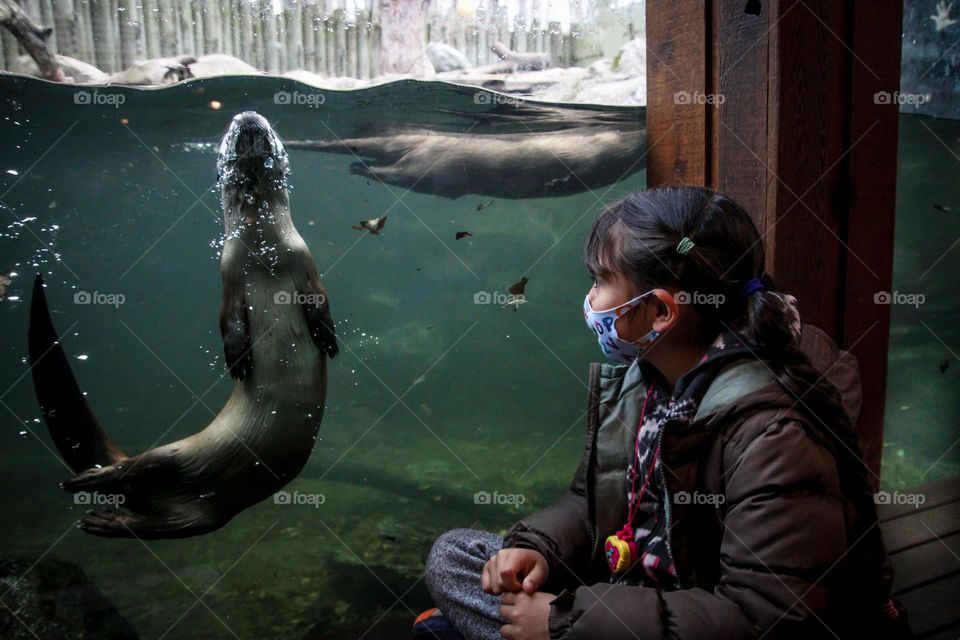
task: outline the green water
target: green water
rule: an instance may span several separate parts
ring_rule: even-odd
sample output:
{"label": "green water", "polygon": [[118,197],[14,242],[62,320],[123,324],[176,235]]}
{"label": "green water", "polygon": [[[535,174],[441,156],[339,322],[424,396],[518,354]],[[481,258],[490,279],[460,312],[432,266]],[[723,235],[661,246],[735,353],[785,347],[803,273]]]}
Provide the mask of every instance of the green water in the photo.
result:
{"label": "green water", "polygon": [[[882,482],[888,489],[904,488],[960,474],[960,325],[960,137],[960,121],[902,114],[900,119],[893,286],[893,291],[924,296],[922,305],[892,304]],[[944,212],[932,205],[950,209]]]}
{"label": "green water", "polygon": [[[432,540],[446,529],[472,526],[502,531],[528,511],[548,505],[563,491],[581,455],[586,367],[597,355],[596,343],[583,325],[580,304],[590,282],[580,260],[581,243],[601,204],[645,185],[645,171],[612,186],[557,199],[501,200],[477,213],[478,195],[452,200],[383,186],[349,174],[350,156],[291,151],[291,203],[294,222],[310,247],[327,288],[341,343],[340,357],[331,362],[328,404],[318,442],[304,471],[286,490],[325,495],[321,507],[258,503],[215,534],[179,541],[104,540],[72,528],[86,510],[56,485],[71,474],[52,448],[37,408],[25,359],[29,287],[34,272],[45,273],[55,321],[82,388],[103,425],[124,450],[135,453],[191,434],[205,427],[228,396],[218,324],[220,211],[215,183],[215,145],[234,112],[255,108],[287,139],[345,137],[401,123],[475,134],[555,127],[564,122],[605,118],[626,132],[644,126],[644,110],[633,108],[555,108],[474,103],[472,90],[406,83],[350,94],[329,94],[321,109],[274,104],[273,93],[296,85],[276,79],[217,79],[159,91],[122,90],[123,107],[75,105],[72,88],[0,77],[0,183],[2,228],[0,269],[14,267],[20,275],[0,308],[2,408],[0,499],[3,548],[51,554],[80,564],[145,638],[299,637],[316,625],[329,630],[370,625],[383,613],[411,615],[429,604],[420,574]],[[477,291],[503,293],[525,274],[527,303],[515,310],[473,303]],[[75,291],[124,294],[120,307],[72,304]],[[380,237],[350,229],[359,220],[381,215],[394,204]],[[475,504],[474,493],[521,494],[520,506]],[[456,231],[474,234],[455,241]]]}

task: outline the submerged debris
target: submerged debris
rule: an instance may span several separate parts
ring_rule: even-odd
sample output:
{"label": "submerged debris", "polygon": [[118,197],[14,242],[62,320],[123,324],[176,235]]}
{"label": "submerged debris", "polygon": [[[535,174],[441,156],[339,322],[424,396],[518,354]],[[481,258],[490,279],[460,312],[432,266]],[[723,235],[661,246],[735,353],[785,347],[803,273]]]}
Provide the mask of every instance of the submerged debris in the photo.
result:
{"label": "submerged debris", "polygon": [[519,309],[519,305],[526,303],[525,291],[525,287],[529,280],[525,275],[519,281],[510,286],[509,291],[510,295],[507,302],[500,308],[505,308],[509,306],[513,307],[515,311]]}
{"label": "submerged debris", "polygon": [[467,231],[459,231],[457,232],[456,233],[456,240],[459,240],[463,238],[468,236],[472,237],[471,233]]}
{"label": "submerged debris", "polygon": [[12,284],[13,280],[17,275],[13,270],[8,270],[0,274],[0,301],[6,299],[7,293],[7,287]]}
{"label": "submerged debris", "polygon": [[384,227],[387,218],[387,214],[379,218],[374,218],[360,221],[357,225],[352,225],[352,229],[362,231],[367,230],[373,235],[379,235],[380,230]]}
{"label": "submerged debris", "polygon": [[478,203],[476,206],[476,212],[480,213],[479,212],[489,207],[494,204],[495,200],[491,200],[485,203]]}

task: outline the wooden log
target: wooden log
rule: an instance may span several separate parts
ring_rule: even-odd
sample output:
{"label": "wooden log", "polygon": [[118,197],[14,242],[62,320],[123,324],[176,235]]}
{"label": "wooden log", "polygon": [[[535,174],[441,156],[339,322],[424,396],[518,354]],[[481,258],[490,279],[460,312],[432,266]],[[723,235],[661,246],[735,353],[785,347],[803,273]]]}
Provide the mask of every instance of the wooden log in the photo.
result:
{"label": "wooden log", "polygon": [[230,31],[230,35],[232,43],[232,55],[238,57],[242,57],[241,33],[241,26],[242,22],[241,13],[244,5],[243,0],[232,0],[230,3],[230,10],[231,18],[229,23]]}
{"label": "wooden log", "polygon": [[190,6],[192,0],[180,0],[174,3],[176,14],[176,20],[175,24],[179,34],[179,48],[175,55],[196,55],[196,50],[194,43],[194,33],[192,16],[192,12]]}
{"label": "wooden log", "polygon": [[336,76],[336,40],[334,16],[330,11],[324,14],[325,52],[325,74],[328,76]]}
{"label": "wooden log", "polygon": [[360,26],[355,17],[353,21],[349,23],[348,32],[348,56],[351,60],[350,67],[350,75],[355,78],[361,78],[359,54]]}
{"label": "wooden log", "polygon": [[204,15],[203,6],[201,1],[189,2],[192,14],[193,38],[195,55],[199,56],[207,53],[205,48],[204,25]]}
{"label": "wooden log", "polygon": [[112,72],[116,71],[113,61],[113,50],[115,46],[110,21],[110,5],[109,1],[98,0],[91,3],[94,56],[94,65],[106,72]]}
{"label": "wooden log", "polygon": [[287,43],[287,22],[285,13],[285,9],[281,3],[281,11],[276,15],[277,29],[277,39],[279,43],[278,56],[278,73],[283,73],[288,70]]}
{"label": "wooden log", "polygon": [[53,10],[53,4],[52,0],[41,0],[40,5],[41,15],[39,21],[40,24],[50,27],[54,27],[47,39],[47,44],[53,51],[57,51],[57,33],[55,27],[55,18]]}
{"label": "wooden log", "polygon": [[265,69],[265,60],[267,44],[263,17],[266,12],[272,11],[271,5],[258,4],[251,5],[252,17],[253,40],[251,46],[252,65],[261,70]]}
{"label": "wooden log", "polygon": [[120,43],[120,68],[125,69],[131,66],[135,61],[143,56],[143,26],[138,11],[137,0],[122,0],[122,13],[119,17]]}
{"label": "wooden log", "polygon": [[304,51],[304,68],[313,72],[317,72],[315,19],[316,15],[316,4],[314,0],[306,0],[303,8],[302,31],[302,35]]}
{"label": "wooden log", "polygon": [[159,47],[161,57],[170,57],[176,55],[176,19],[167,0],[158,0],[157,5],[159,21],[158,26]]}
{"label": "wooden log", "polygon": [[239,57],[246,62],[251,64],[255,64],[253,57],[253,10],[252,3],[246,2],[239,2],[237,6],[239,16]]}
{"label": "wooden log", "polygon": [[371,77],[370,56],[369,43],[370,45],[370,18],[368,10],[362,10],[358,12],[357,22],[358,42],[358,77],[366,79]]}
{"label": "wooden log", "polygon": [[74,0],[53,0],[54,28],[57,35],[57,53],[68,56],[77,57],[79,48],[78,39],[78,19],[74,6]]}
{"label": "wooden log", "polygon": [[106,0],[109,5],[108,12],[109,26],[111,30],[111,36],[113,45],[110,49],[113,70],[117,71],[121,69],[121,51],[120,28],[121,17],[120,8],[120,0]]}
{"label": "wooden log", "polygon": [[204,53],[220,53],[220,32],[218,3],[214,0],[201,0],[202,10],[204,14],[203,29],[203,45]]}
{"label": "wooden log", "polygon": [[4,40],[4,60],[12,62],[17,50],[15,46],[18,42],[35,61],[42,77],[49,80],[61,82],[65,79],[55,54],[47,44],[46,39],[50,32],[49,28],[43,28],[38,25],[12,0],[0,0],[0,26],[4,27],[3,34],[8,37],[12,35],[13,39],[13,46],[8,45],[8,40]]}
{"label": "wooden log", "polygon": [[334,74],[339,77],[346,75],[346,28],[345,11],[341,7],[334,10],[333,26],[334,28],[334,38],[335,48],[334,52],[335,58],[335,70]]}
{"label": "wooden log", "polygon": [[371,56],[371,73],[372,77],[380,76],[383,72],[382,47],[382,27],[378,22],[374,22],[371,32],[371,40],[370,44]]}
{"label": "wooden log", "polygon": [[289,70],[306,68],[302,25],[303,21],[303,12],[300,0],[293,0],[287,10],[287,28],[288,44],[287,57],[288,61],[287,65]]}
{"label": "wooden log", "polygon": [[548,49],[552,63],[559,66],[561,65],[563,53],[563,42],[560,21],[551,21],[548,25],[549,38],[548,45]]}
{"label": "wooden log", "polygon": [[280,46],[278,38],[277,15],[270,6],[266,6],[262,14],[263,16],[263,29],[265,44],[265,55],[264,70],[270,73],[279,73],[279,64]]}
{"label": "wooden log", "polygon": [[144,31],[146,58],[155,58],[160,56],[162,52],[161,47],[160,29],[161,25],[161,15],[157,4],[157,0],[142,0],[142,8],[144,20]]}
{"label": "wooden log", "polygon": [[95,60],[91,8],[90,4],[91,0],[80,0],[78,4],[78,10],[80,21],[80,31],[82,38],[82,46],[80,50],[80,59],[90,61]]}
{"label": "wooden log", "polygon": [[218,20],[219,46],[218,52],[233,55],[232,38],[232,14],[231,10],[232,0],[216,0],[216,3],[219,8]]}

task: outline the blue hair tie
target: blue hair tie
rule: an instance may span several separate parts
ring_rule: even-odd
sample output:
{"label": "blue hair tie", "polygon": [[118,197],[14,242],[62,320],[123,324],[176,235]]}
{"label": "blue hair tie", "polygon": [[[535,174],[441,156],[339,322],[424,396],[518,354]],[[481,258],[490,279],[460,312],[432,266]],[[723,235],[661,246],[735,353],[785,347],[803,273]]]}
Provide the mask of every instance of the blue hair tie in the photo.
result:
{"label": "blue hair tie", "polygon": [[753,278],[745,283],[740,289],[740,297],[745,300],[751,296],[755,291],[766,289],[761,278]]}

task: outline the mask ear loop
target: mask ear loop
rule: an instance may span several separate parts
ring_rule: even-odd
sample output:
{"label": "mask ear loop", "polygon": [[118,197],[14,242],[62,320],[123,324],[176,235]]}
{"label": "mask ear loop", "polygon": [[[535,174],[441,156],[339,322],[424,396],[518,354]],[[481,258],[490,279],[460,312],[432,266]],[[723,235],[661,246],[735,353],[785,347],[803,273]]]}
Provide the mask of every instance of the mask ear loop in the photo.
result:
{"label": "mask ear loop", "polygon": [[[651,290],[637,297],[642,297],[650,295],[657,298],[658,301],[666,305],[670,310],[674,316],[679,316],[679,308],[673,296],[669,296],[665,299],[660,297],[655,294],[655,290]],[[659,332],[651,327],[651,330],[636,340],[630,342],[635,345],[639,342],[643,341],[648,344],[651,343],[663,335],[664,332]],[[636,309],[640,305],[636,305],[628,311],[623,314],[624,315]]]}

